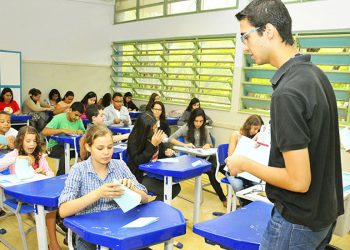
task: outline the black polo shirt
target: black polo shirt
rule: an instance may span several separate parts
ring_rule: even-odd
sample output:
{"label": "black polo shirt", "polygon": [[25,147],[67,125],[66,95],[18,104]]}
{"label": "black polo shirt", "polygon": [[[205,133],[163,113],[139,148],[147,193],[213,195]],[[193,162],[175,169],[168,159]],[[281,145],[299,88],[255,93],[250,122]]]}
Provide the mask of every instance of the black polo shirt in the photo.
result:
{"label": "black polo shirt", "polygon": [[339,134],[337,108],[335,95],[331,85],[325,74],[310,61],[311,55],[297,55],[289,60],[276,72],[271,81],[274,90],[271,101],[271,146],[269,166],[284,168],[285,164],[282,153],[287,151],[308,148],[311,168],[311,183],[309,189],[306,193],[300,193],[288,191],[269,184],[266,185],[267,196],[275,205],[284,218],[291,223],[304,225],[314,230],[321,229],[333,223],[339,215],[344,214]]}

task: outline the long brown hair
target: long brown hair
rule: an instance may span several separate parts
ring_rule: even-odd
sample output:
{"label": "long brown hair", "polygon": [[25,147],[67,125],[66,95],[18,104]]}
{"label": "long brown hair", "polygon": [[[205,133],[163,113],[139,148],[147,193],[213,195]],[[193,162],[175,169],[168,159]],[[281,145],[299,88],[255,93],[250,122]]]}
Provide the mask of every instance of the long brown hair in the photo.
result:
{"label": "long brown hair", "polygon": [[34,156],[35,162],[37,164],[39,163],[40,157],[42,153],[42,143],[41,138],[39,134],[35,128],[31,126],[24,126],[19,129],[19,130],[14,143],[15,147],[18,151],[18,154],[21,155],[27,155],[23,148],[23,144],[24,138],[26,134],[34,134],[35,136],[36,141],[37,145],[32,155]]}
{"label": "long brown hair", "polygon": [[252,115],[250,116],[249,116],[243,125],[240,129],[240,134],[250,138],[253,137],[250,134],[250,130],[252,126],[260,126],[264,125],[264,123],[262,119],[259,115]]}

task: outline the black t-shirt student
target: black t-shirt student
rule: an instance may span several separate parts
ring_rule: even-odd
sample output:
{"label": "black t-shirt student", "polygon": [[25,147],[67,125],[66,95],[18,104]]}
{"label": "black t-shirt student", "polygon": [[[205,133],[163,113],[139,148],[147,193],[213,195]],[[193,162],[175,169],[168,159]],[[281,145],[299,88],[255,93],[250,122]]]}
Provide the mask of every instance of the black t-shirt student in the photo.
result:
{"label": "black t-shirt student", "polygon": [[342,175],[340,154],[337,107],[334,92],[329,81],[323,72],[310,62],[310,55],[297,55],[284,64],[276,73],[271,81],[274,89],[271,102],[271,146],[269,166],[280,167],[285,167],[282,152],[307,148],[309,152],[311,173],[311,183],[309,189],[306,193],[292,192],[267,184],[266,189],[267,195],[285,219],[292,223],[305,225],[313,230],[321,229],[333,223],[339,215],[344,214],[342,183]]}

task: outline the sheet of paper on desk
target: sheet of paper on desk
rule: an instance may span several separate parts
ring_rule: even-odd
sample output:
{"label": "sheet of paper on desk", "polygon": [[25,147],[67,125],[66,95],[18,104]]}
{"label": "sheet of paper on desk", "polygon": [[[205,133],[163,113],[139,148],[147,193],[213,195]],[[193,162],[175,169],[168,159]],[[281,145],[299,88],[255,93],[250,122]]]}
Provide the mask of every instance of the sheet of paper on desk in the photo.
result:
{"label": "sheet of paper on desk", "polygon": [[[242,136],[237,145],[235,150],[233,154],[234,155],[244,156],[248,158],[264,165],[268,165],[270,151],[270,147],[262,146],[263,145],[256,147],[256,142],[248,137]],[[260,182],[261,180],[247,172],[243,172],[238,175],[239,176],[252,181],[256,182]]]}
{"label": "sheet of paper on desk", "polygon": [[349,127],[346,127],[344,128],[339,131],[340,135],[341,142],[347,152],[350,148],[350,131]]}
{"label": "sheet of paper on desk", "polygon": [[167,158],[159,159],[156,161],[167,163],[177,163],[179,162],[178,158],[174,157],[171,157]]}
{"label": "sheet of paper on desk", "polygon": [[155,222],[159,220],[159,217],[141,217],[123,226],[122,228],[138,228],[143,227],[150,224]]}
{"label": "sheet of paper on desk", "polygon": [[15,174],[11,174],[9,175],[0,175],[0,185],[4,187],[11,186],[17,184],[26,183],[40,180],[49,178],[51,178],[41,174],[33,174],[35,175],[31,178],[23,180],[18,179]]}
{"label": "sheet of paper on desk", "polygon": [[121,186],[124,190],[124,194],[120,197],[116,198],[114,198],[114,200],[122,210],[124,213],[134,208],[140,204],[141,200],[141,195],[131,190],[125,186],[121,185]]}

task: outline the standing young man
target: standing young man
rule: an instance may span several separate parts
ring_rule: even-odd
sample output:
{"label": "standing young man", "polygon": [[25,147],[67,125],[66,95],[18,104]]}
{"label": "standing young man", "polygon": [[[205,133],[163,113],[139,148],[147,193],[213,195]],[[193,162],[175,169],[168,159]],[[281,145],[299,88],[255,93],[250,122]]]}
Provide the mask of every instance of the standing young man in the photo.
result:
{"label": "standing young man", "polygon": [[269,200],[275,203],[271,219],[265,232],[260,249],[322,249],[330,241],[337,217],[344,212],[343,202],[342,181],[338,124],[337,107],[334,92],[329,81],[323,72],[310,62],[310,55],[300,55],[294,45],[291,29],[292,24],[289,12],[280,0],[254,0],[244,9],[235,16],[240,23],[241,39],[244,44],[244,49],[258,65],[268,63],[279,68],[271,80],[273,91],[271,102],[271,145],[270,158],[268,167],[241,156],[232,156],[227,159],[227,164],[232,175],[236,175],[241,172],[246,171],[266,181],[266,190]]}

